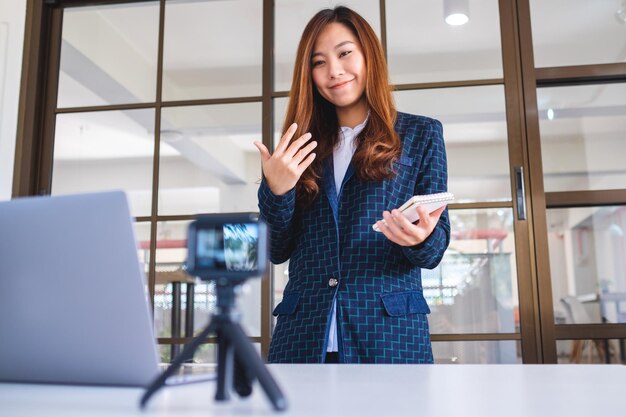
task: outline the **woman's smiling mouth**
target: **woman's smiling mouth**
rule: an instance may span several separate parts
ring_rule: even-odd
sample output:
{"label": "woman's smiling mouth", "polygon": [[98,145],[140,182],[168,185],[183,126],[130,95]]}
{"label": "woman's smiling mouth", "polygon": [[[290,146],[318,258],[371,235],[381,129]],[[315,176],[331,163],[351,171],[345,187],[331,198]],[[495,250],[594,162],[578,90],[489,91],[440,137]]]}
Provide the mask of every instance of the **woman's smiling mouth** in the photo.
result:
{"label": "woman's smiling mouth", "polygon": [[350,80],[337,84],[330,86],[331,89],[338,89],[344,86],[353,81],[354,80]]}

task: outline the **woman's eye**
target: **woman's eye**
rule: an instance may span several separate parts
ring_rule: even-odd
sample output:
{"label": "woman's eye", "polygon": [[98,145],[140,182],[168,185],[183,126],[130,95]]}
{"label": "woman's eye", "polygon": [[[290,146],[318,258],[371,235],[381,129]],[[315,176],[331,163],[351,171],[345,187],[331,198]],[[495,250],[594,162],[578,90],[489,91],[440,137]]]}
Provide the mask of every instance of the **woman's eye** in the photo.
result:
{"label": "woman's eye", "polygon": [[353,51],[343,51],[345,52],[341,52],[339,56],[342,57],[346,56],[352,52]]}
{"label": "woman's eye", "polygon": [[316,67],[321,65],[321,63],[322,65],[324,61],[320,61],[322,60],[318,61],[314,61],[312,64],[313,67]]}

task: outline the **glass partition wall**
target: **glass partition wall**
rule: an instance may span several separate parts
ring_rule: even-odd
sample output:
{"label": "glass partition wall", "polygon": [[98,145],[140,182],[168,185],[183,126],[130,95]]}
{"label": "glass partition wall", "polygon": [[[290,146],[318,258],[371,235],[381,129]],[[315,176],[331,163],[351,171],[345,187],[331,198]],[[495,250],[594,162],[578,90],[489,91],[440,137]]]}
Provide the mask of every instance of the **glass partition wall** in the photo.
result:
{"label": "glass partition wall", "polygon": [[530,24],[522,34],[522,54],[533,52],[534,59],[525,61],[525,70],[534,72],[536,82],[527,89],[525,98],[533,113],[528,125],[530,152],[536,156],[531,166],[536,181],[542,184],[545,194],[536,203],[535,211],[541,214],[545,232],[541,234],[537,253],[542,326],[549,330],[544,334],[544,345],[552,362],[565,363],[625,363],[624,342],[626,335],[626,251],[624,243],[626,192],[626,168],[622,157],[626,152],[626,4],[619,1],[554,0],[549,2],[528,0],[521,2],[520,14],[529,18]]}
{"label": "glass partition wall", "polygon": [[[215,308],[215,293],[213,284],[194,280],[181,269],[186,259],[186,230],[193,217],[200,213],[257,212],[256,192],[261,175],[260,162],[253,141],[262,138],[263,1],[259,0],[239,0],[226,2],[169,0],[83,6],[78,2],[62,9],[62,21],[51,194],[59,194],[117,188],[127,191],[133,212],[144,232],[139,239],[153,305],[155,333],[162,345],[161,359],[168,362],[179,350],[181,345],[206,325]],[[238,300],[244,327],[257,345],[261,340],[261,279],[249,281]],[[196,361],[215,361],[214,340],[209,340],[196,357]],[[246,36],[240,36],[234,28],[245,28]]]}
{"label": "glass partition wall", "polygon": [[[24,127],[17,147],[31,158],[16,163],[16,195],[66,193],[125,189],[137,221],[138,255],[145,268],[162,360],[166,363],[207,321],[216,307],[213,285],[189,278],[181,269],[186,256],[185,229],[196,214],[258,211],[256,192],[262,173],[254,140],[261,140],[272,150],[281,135],[298,39],[308,19],[321,8],[348,5],[366,18],[384,43],[398,111],[434,117],[443,123],[449,174],[449,189],[457,198],[449,207],[452,232],[450,247],[438,268],[423,271],[424,292],[433,313],[429,317],[436,363],[623,362],[625,272],[623,232],[626,189],[620,138],[626,133],[623,86],[626,81],[623,47],[608,40],[622,39],[626,25],[617,19],[606,2],[595,8],[585,1],[484,0],[467,2],[468,23],[456,26],[445,23],[443,1],[352,0],[339,2],[327,0],[212,0],[91,1],[69,0],[31,7],[31,14],[46,22],[49,33],[31,47],[48,53],[33,59],[47,69],[44,82],[32,82],[42,75],[27,72],[25,84],[42,93],[23,102],[21,112],[41,121],[40,130]],[[250,280],[238,300],[245,328],[264,356],[268,350],[273,325],[272,308],[282,298],[289,262],[273,266],[264,279]],[[209,338],[195,361],[215,362],[215,339]],[[556,12],[593,17],[592,23],[572,23],[553,17]],[[584,58],[573,50],[581,42],[602,45]],[[573,30],[588,34],[573,42]]]}

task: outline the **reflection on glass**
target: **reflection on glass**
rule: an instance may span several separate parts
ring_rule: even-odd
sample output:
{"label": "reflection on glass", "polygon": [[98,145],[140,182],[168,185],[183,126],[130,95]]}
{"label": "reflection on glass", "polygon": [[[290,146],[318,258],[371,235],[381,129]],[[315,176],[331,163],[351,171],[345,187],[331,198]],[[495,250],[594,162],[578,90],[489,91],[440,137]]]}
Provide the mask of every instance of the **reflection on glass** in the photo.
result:
{"label": "reflection on glass", "polygon": [[262,22],[262,0],[202,1],[176,1],[170,0],[166,2],[165,19],[163,69],[163,100],[180,100],[261,95],[262,78],[262,41],[263,37]]}
{"label": "reflection on glass", "polygon": [[626,228],[626,205],[616,207],[594,207],[559,209],[548,209],[547,214],[549,251],[555,321],[560,324],[603,323],[626,323],[626,254],[624,235]]}
{"label": "reflection on glass", "polygon": [[530,0],[530,6],[533,42],[533,52],[536,67],[545,67],[626,62],[626,51],[624,39],[624,22],[619,20],[616,14],[621,5],[621,1],[557,0],[546,1],[540,0]]}
{"label": "reflection on glass", "polygon": [[66,107],[102,105],[155,101],[159,10],[159,1],[101,6],[64,8],[58,95],[57,107]]}
{"label": "reflection on glass", "polygon": [[412,1],[386,1],[388,59],[392,83],[397,84],[499,78],[503,77],[498,2],[497,0],[469,1],[469,22],[461,26],[451,26],[444,21],[444,8],[441,1],[422,0]]}
{"label": "reflection on glass", "polygon": [[447,189],[455,195],[457,202],[491,201],[498,200],[511,200],[509,173],[507,128],[505,112],[504,86],[497,86],[486,86],[406,91],[399,91],[394,94],[399,111],[432,117],[442,122],[448,162],[449,185]]}
{"label": "reflection on glass", "polygon": [[521,347],[517,341],[508,341],[484,341],[450,342],[432,342],[433,355],[435,364],[522,364],[521,351]]}
{"label": "reflection on glass", "polygon": [[626,188],[626,167],[623,156],[626,155],[626,142],[623,135],[626,130],[626,83],[544,88],[537,89],[537,96],[540,121],[541,144],[545,191],[560,191],[618,189]]}
{"label": "reflection on glass", "polygon": [[57,115],[55,133],[52,190],[52,195],[121,189],[127,192],[133,216],[147,216],[151,214],[152,179],[154,146],[154,109],[141,110],[108,111],[100,112],[70,113]]}
{"label": "reflection on glass", "polygon": [[259,153],[253,142],[261,139],[261,103],[235,104],[163,108],[162,113],[161,148],[158,214],[184,214],[230,212],[258,212],[257,192],[261,174],[261,166]]}
{"label": "reflection on glass", "polygon": [[274,66],[275,74],[274,87],[275,91],[285,91],[290,89],[298,43],[307,22],[320,10],[326,8],[333,8],[338,5],[347,6],[361,15],[373,27],[380,39],[380,6],[378,0],[346,0],[342,1],[330,0],[275,0],[275,31]]}
{"label": "reflection on glass", "polygon": [[450,210],[450,220],[452,232],[450,245],[438,267],[432,270],[422,269],[422,283],[425,297],[433,313],[429,318],[431,333],[437,334],[482,333],[512,333],[518,331],[518,303],[512,209],[484,209],[482,210]]}
{"label": "reflection on glass", "polygon": [[[154,302],[154,314],[155,332],[158,337],[173,337],[172,328],[180,327],[180,336],[184,336],[185,322],[185,314],[187,306],[187,292],[193,284],[194,321],[191,325],[194,335],[201,331],[207,324],[216,307],[215,282],[198,280],[187,275],[182,269],[187,257],[187,250],[186,245],[188,221],[162,221],[157,224],[156,279],[156,284]],[[260,278],[251,278],[242,286],[242,290],[237,297],[237,307],[242,316],[242,325],[248,336],[255,337],[260,336],[261,282]],[[180,300],[176,300],[181,308],[180,323],[173,323],[172,318],[172,312],[175,304],[174,295],[174,283],[180,283]]]}
{"label": "reflection on glass", "polygon": [[559,364],[626,364],[626,350],[625,339],[592,339],[583,339],[581,340],[561,340],[557,341],[557,360]]}

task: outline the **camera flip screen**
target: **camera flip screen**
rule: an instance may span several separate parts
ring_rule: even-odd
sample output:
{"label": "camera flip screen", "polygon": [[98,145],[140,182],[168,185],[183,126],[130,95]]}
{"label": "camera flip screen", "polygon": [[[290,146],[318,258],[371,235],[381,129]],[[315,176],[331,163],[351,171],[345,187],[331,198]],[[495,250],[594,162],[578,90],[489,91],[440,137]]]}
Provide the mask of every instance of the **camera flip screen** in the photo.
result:
{"label": "camera flip screen", "polygon": [[215,271],[252,272],[258,270],[258,251],[259,229],[257,223],[238,223],[236,224],[219,224],[197,230],[196,267],[202,269]]}
{"label": "camera flip screen", "polygon": [[265,271],[267,262],[268,232],[267,226],[255,213],[213,214],[201,215],[189,225],[187,240],[188,255],[185,267],[188,274],[206,280],[229,279],[236,281],[241,281],[251,277],[261,277]]}

